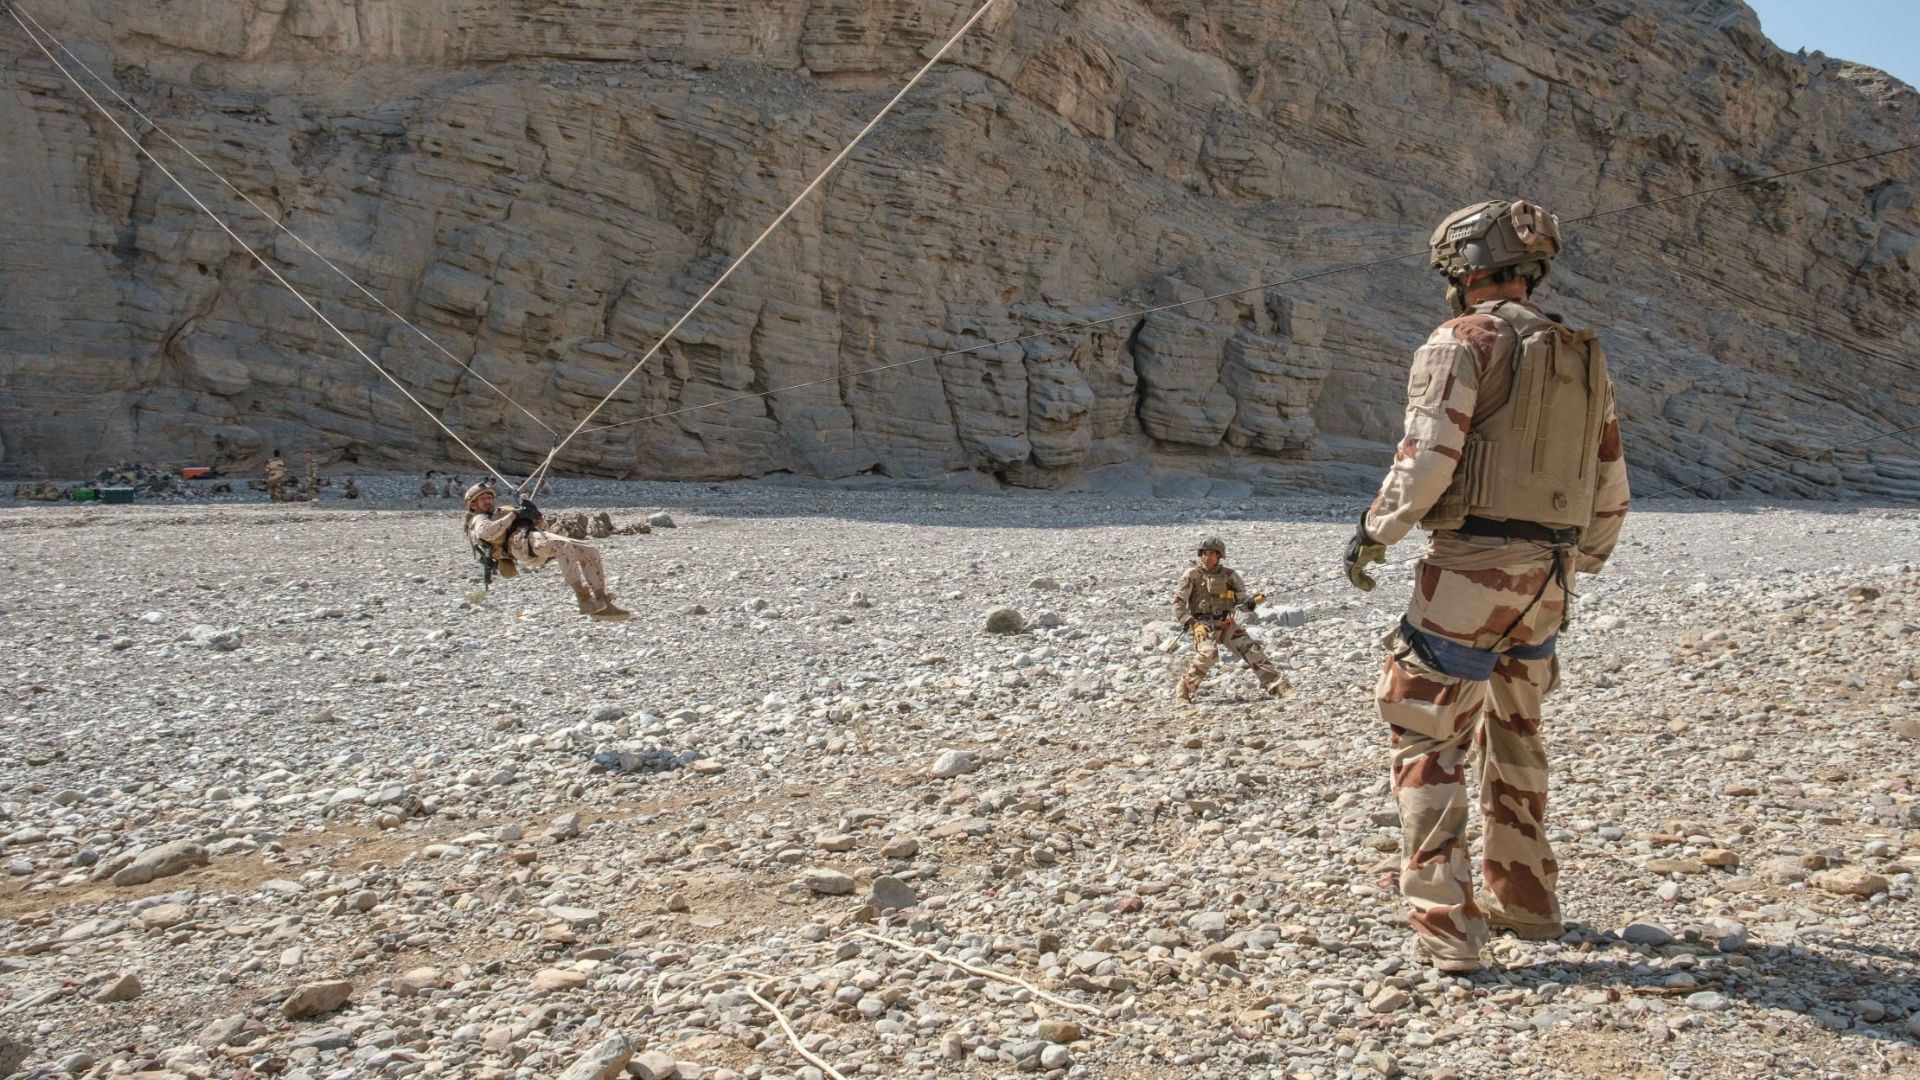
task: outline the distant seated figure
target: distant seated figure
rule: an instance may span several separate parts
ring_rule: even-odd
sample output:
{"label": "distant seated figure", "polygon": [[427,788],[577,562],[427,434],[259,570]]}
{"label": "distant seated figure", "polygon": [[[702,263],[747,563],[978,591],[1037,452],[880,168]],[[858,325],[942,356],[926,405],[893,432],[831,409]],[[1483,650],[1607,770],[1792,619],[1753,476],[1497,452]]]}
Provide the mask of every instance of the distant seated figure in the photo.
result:
{"label": "distant seated figure", "polygon": [[343,498],[348,499],[358,499],[361,493],[354,477],[348,476],[343,492]]}
{"label": "distant seated figure", "polygon": [[546,522],[530,501],[516,509],[496,508],[496,492],[490,485],[480,482],[465,491],[466,518],[465,531],[479,558],[504,576],[515,576],[520,568],[536,568],[550,561],[559,561],[564,579],[575,594],[580,613],[599,619],[616,620],[630,618],[630,613],[616,606],[606,587],[600,553],[594,546],[543,531]]}
{"label": "distant seated figure", "polygon": [[419,490],[420,496],[424,498],[434,498],[437,493],[437,488],[433,478],[435,474],[433,470],[427,470],[424,475]]}

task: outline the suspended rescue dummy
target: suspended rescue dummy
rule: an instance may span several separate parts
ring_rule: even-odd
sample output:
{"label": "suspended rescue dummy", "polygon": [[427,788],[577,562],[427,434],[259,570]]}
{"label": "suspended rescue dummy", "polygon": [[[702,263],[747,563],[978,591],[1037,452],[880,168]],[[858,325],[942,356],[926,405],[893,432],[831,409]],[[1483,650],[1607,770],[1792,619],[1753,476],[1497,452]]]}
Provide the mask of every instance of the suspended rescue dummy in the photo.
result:
{"label": "suspended rescue dummy", "polygon": [[[1604,357],[1592,331],[1575,329],[1534,305],[1533,295],[1562,249],[1557,218],[1527,201],[1492,201],[1462,209],[1444,219],[1431,239],[1432,265],[1444,275],[1455,318],[1441,325],[1415,354],[1410,372],[1404,436],[1389,472],[1346,549],[1347,574],[1359,589],[1374,587],[1365,570],[1417,524],[1431,533],[1430,547],[1417,565],[1410,607],[1387,643],[1391,650],[1376,689],[1376,706],[1391,730],[1392,783],[1403,831],[1400,885],[1421,950],[1437,968],[1474,971],[1492,928],[1531,938],[1556,938],[1562,933],[1556,861],[1546,836],[1547,763],[1539,736],[1543,699],[1559,684],[1554,642],[1566,619],[1574,572],[1597,573],[1615,546],[1629,503],[1628,480]],[[1476,896],[1468,858],[1466,765],[1470,756],[1478,767],[1487,893]]]}
{"label": "suspended rescue dummy", "polygon": [[1219,661],[1219,650],[1223,645],[1247,664],[1268,694],[1280,697],[1290,688],[1271,663],[1259,642],[1235,621],[1235,611],[1253,611],[1265,596],[1248,593],[1241,575],[1224,564],[1225,544],[1220,538],[1209,536],[1200,543],[1195,562],[1181,576],[1172,599],[1174,618],[1194,637],[1195,657],[1175,688],[1181,701],[1191,701],[1206,673]]}
{"label": "suspended rescue dummy", "polygon": [[564,578],[575,594],[580,613],[599,619],[616,620],[630,618],[630,613],[616,606],[606,588],[600,552],[590,545],[542,531],[545,520],[530,501],[517,508],[496,508],[496,491],[484,481],[465,490],[466,517],[465,531],[484,568],[489,583],[494,574],[511,578],[521,569],[532,569],[558,560]]}

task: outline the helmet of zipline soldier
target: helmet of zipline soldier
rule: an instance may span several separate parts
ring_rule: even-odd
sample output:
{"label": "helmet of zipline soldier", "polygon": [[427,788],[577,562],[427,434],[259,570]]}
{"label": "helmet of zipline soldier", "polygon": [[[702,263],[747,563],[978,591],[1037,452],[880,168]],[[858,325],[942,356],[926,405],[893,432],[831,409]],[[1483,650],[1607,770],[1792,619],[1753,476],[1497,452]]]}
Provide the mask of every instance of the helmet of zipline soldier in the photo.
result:
{"label": "helmet of zipline soldier", "polygon": [[483,481],[466,488],[464,495],[464,503],[470,510],[476,501],[483,495],[498,495],[490,483]]}
{"label": "helmet of zipline soldier", "polygon": [[[1473,271],[1508,271],[1536,288],[1547,276],[1553,259],[1561,253],[1562,243],[1557,216],[1525,200],[1491,200],[1460,209],[1445,217],[1430,237],[1431,266],[1443,274],[1455,289],[1462,288]],[[1505,280],[1505,275],[1496,275],[1496,280]]]}
{"label": "helmet of zipline soldier", "polygon": [[1197,553],[1202,554],[1211,551],[1223,558],[1226,552],[1226,546],[1223,540],[1215,536],[1208,536],[1201,541]]}

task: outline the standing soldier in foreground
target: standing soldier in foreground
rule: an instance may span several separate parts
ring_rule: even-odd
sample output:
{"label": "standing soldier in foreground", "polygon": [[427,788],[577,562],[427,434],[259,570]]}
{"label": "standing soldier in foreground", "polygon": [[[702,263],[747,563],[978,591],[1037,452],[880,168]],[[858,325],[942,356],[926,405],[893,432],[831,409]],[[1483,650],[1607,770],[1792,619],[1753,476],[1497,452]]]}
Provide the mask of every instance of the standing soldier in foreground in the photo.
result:
{"label": "standing soldier in foreground", "polygon": [[[1566,618],[1573,573],[1597,573],[1615,546],[1629,502],[1628,480],[1604,357],[1591,331],[1573,329],[1533,305],[1532,295],[1561,249],[1557,218],[1529,202],[1494,201],[1465,208],[1445,218],[1431,240],[1433,266],[1445,275],[1455,318],[1439,327],[1413,357],[1403,440],[1376,498],[1346,549],[1347,574],[1362,590],[1374,587],[1364,570],[1416,524],[1432,533],[1430,548],[1417,565],[1410,608],[1393,634],[1376,694],[1380,715],[1391,727],[1393,788],[1403,832],[1400,885],[1421,950],[1442,971],[1475,971],[1492,927],[1536,939],[1557,938],[1564,928],[1556,893],[1558,867],[1544,830],[1548,767],[1539,735],[1543,700],[1559,683],[1554,641]],[[1470,797],[1464,777],[1469,756],[1479,767],[1487,895],[1475,896],[1465,833]]]}
{"label": "standing soldier in foreground", "polygon": [[285,488],[287,472],[287,467],[279,451],[276,447],[265,466],[265,478],[271,503],[284,501],[286,496]]}
{"label": "standing soldier in foreground", "polygon": [[530,503],[518,509],[495,509],[496,491],[484,482],[469,487],[464,494],[467,513],[465,531],[476,552],[503,576],[515,576],[520,568],[536,568],[550,561],[559,561],[564,579],[576,596],[580,613],[599,619],[616,620],[629,618],[630,613],[616,606],[606,588],[600,554],[594,546],[542,531],[545,520]]}
{"label": "standing soldier in foreground", "polygon": [[1236,610],[1252,611],[1263,597],[1248,594],[1240,574],[1222,564],[1226,545],[1216,537],[1206,537],[1199,546],[1197,558],[1179,580],[1172,602],[1174,619],[1194,635],[1195,655],[1190,667],[1177,684],[1176,693],[1181,701],[1191,701],[1206,673],[1218,662],[1222,644],[1247,663],[1267,693],[1280,697],[1290,688],[1268,659],[1260,643],[1232,618]]}

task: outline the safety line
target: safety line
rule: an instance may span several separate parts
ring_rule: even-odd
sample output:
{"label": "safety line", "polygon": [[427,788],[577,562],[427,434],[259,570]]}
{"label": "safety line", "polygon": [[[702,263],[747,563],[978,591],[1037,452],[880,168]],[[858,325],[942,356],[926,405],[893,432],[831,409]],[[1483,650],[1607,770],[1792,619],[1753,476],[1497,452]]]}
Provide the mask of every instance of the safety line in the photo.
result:
{"label": "safety line", "polygon": [[232,240],[296,298],[365,362],[384,377],[437,426],[503,484],[511,486],[510,482],[481,455],[422,403],[397,379],[369,355],[263,257],[243,240],[109,111],[47,47],[27,26],[13,6],[9,5],[9,13],[34,44],[97,110]]}
{"label": "safety line", "polygon": [[[1321,271],[1138,310],[932,354],[829,377],[801,382],[754,393],[745,394],[590,428],[589,432],[607,430],[717,407],[961,355],[1058,336],[1167,311],[1175,310],[1355,271],[1361,271],[1430,254],[1428,248],[1404,254],[1340,266]],[[1919,142],[1709,188],[1604,210],[1565,220],[1566,224],[1578,224],[1630,211],[1643,209],[1689,198],[1713,194],[1826,169],[1920,149]]]}
{"label": "safety line", "polygon": [[[1648,495],[1633,495],[1635,501],[1658,499],[1682,493],[1709,484],[1758,472],[1780,469],[1799,461],[1808,460],[1833,451],[1883,439],[1920,431],[1920,423],[1909,427],[1879,432],[1795,456],[1789,454],[1784,461],[1764,463],[1686,485],[1670,488]],[[1284,591],[1268,594],[1270,599],[1293,598],[1327,585],[1348,580],[1346,574],[1342,573],[1311,581]],[[1422,553],[1403,559],[1377,564],[1380,570],[1392,569],[1416,563],[1426,556]]]}
{"label": "safety line", "polygon": [[694,314],[825,179],[992,7],[995,0],[986,0],[885,105],[754,240],[748,247],[727,266],[709,286],[594,407],[554,448],[527,479],[526,486],[531,489],[548,470],[557,455],[652,358]]}
{"label": "safety line", "polygon": [[11,7],[33,24],[34,29],[47,39],[125,108],[250,206],[259,214],[395,320],[412,331],[453,363],[469,373],[550,434],[558,437],[558,432],[466,362],[462,361],[423,330],[363,286],[301,237],[272,213],[263,207],[119,92],[111,83],[96,72],[46,28],[34,15],[14,2]]}

